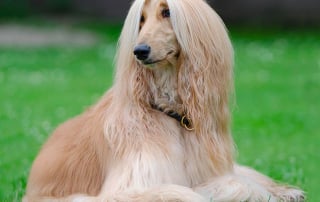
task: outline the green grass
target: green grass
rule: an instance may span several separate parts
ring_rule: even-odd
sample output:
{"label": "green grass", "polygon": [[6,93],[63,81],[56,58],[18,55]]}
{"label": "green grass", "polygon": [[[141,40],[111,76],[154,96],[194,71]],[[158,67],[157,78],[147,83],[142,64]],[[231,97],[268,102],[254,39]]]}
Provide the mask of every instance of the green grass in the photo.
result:
{"label": "green grass", "polygon": [[320,94],[320,31],[288,31],[284,32],[269,30],[236,30],[231,33],[234,42],[236,59],[235,78],[237,105],[233,114],[234,119],[233,132],[238,148],[238,159],[241,163],[249,165],[278,180],[302,187],[307,193],[309,201],[320,201],[318,190],[320,175],[317,170],[320,165],[320,155],[318,151],[320,140],[319,112]]}
{"label": "green grass", "polygon": [[[236,91],[237,105],[233,111],[233,134],[237,145],[239,162],[253,167],[277,180],[299,186],[308,192],[309,201],[320,201],[320,196],[317,192],[320,176],[318,171],[320,156],[318,149],[320,141],[319,113],[320,93],[320,31],[285,31],[238,29],[231,29],[231,35],[235,48],[236,63],[235,68]],[[0,183],[0,201],[19,201],[24,192],[26,181],[31,164],[42,144],[53,129],[60,123],[84,110],[88,106],[95,102],[112,83],[113,70],[112,66],[116,40],[119,30],[118,26],[106,26],[102,24],[88,25],[81,26],[102,35],[102,42],[91,47],[59,47],[17,48],[0,47]]]}

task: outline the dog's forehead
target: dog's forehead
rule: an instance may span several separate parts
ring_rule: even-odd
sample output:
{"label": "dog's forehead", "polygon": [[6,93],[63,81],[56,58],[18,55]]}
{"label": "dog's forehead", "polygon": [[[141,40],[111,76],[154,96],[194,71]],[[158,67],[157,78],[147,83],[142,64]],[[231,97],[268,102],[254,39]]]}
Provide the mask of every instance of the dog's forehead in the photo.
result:
{"label": "dog's forehead", "polygon": [[156,10],[160,8],[167,7],[168,7],[166,0],[145,0],[145,1],[143,9],[144,12],[154,12],[154,10]]}

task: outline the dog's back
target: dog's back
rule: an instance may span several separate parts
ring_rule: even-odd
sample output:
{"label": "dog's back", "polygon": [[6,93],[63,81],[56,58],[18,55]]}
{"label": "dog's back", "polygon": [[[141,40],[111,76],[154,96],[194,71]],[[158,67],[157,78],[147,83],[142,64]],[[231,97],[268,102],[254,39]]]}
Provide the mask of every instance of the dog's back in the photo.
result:
{"label": "dog's back", "polygon": [[31,201],[36,200],[33,197],[49,196],[54,197],[62,197],[77,193],[86,193],[90,195],[97,195],[99,192],[103,183],[105,175],[105,162],[107,146],[104,142],[103,129],[103,119],[105,110],[108,106],[110,100],[110,96],[105,96],[99,103],[82,114],[74,118],[69,120],[58,127],[50,137],[38,155],[32,166],[28,182],[26,195]]}

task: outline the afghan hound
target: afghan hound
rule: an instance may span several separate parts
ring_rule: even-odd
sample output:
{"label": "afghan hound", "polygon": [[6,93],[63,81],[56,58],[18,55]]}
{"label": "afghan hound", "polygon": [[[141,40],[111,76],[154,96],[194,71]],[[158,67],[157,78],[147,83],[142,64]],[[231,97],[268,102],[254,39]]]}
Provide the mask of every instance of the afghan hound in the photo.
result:
{"label": "afghan hound", "polygon": [[249,168],[237,165],[234,160],[234,145],[230,132],[229,98],[233,88],[233,49],[223,22],[204,0],[136,0],[129,11],[119,41],[117,56],[115,80],[113,86],[97,103],[82,114],[62,124],[50,137],[35,160],[31,169],[24,201],[145,201],[215,201],[219,202],[262,201],[304,201],[303,192],[296,188],[277,184],[267,177]]}

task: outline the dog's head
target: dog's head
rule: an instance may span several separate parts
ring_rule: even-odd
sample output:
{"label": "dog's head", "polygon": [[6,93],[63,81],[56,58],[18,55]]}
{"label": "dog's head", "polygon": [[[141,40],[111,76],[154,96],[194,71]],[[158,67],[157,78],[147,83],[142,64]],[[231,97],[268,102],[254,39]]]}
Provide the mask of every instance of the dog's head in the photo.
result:
{"label": "dog's head", "polygon": [[152,66],[158,66],[171,64],[174,66],[179,55],[180,49],[179,45],[170,20],[171,12],[167,3],[165,0],[146,0],[143,7],[140,18],[139,27],[139,32],[135,47],[133,52],[136,57],[138,61],[145,65]]}
{"label": "dog's head", "polygon": [[177,69],[177,93],[181,100],[187,114],[192,120],[194,124],[195,130],[210,133],[209,131],[223,131],[221,133],[227,133],[229,125],[228,120],[229,113],[228,108],[228,104],[229,94],[233,87],[232,82],[233,50],[226,30],[224,24],[221,19],[209,5],[203,0],[135,0],[130,9],[123,27],[119,43],[119,48],[117,58],[117,64],[116,81],[119,88],[117,91],[121,97],[126,96],[138,103],[144,102],[149,104],[148,97],[152,97],[149,83],[153,73],[149,68],[141,68],[150,65],[156,68],[170,65]]}

